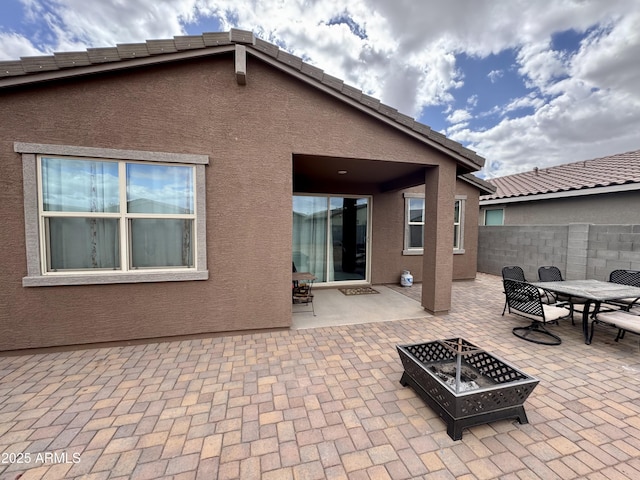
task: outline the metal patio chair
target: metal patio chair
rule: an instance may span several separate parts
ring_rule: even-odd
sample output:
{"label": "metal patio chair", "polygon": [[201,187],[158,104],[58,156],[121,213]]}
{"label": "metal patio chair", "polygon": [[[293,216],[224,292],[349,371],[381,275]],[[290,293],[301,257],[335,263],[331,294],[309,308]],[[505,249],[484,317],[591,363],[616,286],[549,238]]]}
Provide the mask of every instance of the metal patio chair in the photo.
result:
{"label": "metal patio chair", "polygon": [[[524,272],[522,268],[518,266],[504,266],[502,269],[502,276],[503,280],[507,279],[525,282],[526,280]],[[507,307],[507,303],[505,299],[505,302],[502,314],[504,317]]]}
{"label": "metal patio chair", "polygon": [[[313,281],[299,281],[297,286],[294,286],[292,290],[292,303],[295,305],[300,305],[302,304],[311,306],[311,311],[315,317],[316,316],[313,302],[314,296],[312,292]],[[297,309],[296,313],[300,311]]]}
{"label": "metal patio chair", "polygon": [[[640,287],[640,271],[634,270],[618,269],[612,271],[609,276],[609,282],[637,287]],[[612,301],[607,303],[618,307],[624,310],[628,311],[634,307],[640,306],[640,297],[636,298],[628,298]]]}
{"label": "metal patio chair", "polygon": [[590,344],[593,337],[596,324],[605,324],[617,328],[618,332],[615,341],[617,342],[622,339],[627,331],[640,335],[640,307],[636,307],[630,311],[620,310],[602,312],[597,314],[591,323],[591,325],[588,342]]}
{"label": "metal patio chair", "polygon": [[[545,291],[545,295],[550,299],[549,303],[566,302],[569,307],[569,315],[574,326],[575,324],[573,313],[576,311],[582,312],[574,307],[577,305],[583,305],[583,309],[587,300],[566,295],[556,294]],[[565,281],[560,270],[557,266],[543,266],[538,268],[538,275],[540,282]]]}
{"label": "metal patio chair", "polygon": [[567,309],[559,304],[550,305],[542,302],[538,288],[526,282],[504,278],[503,283],[507,306],[509,313],[526,318],[532,321],[530,325],[525,327],[516,327],[512,329],[513,334],[524,340],[543,345],[561,345],[561,338],[545,328],[546,323],[554,322],[567,316]]}
{"label": "metal patio chair", "polygon": [[[589,343],[593,337],[595,324],[605,324],[619,328],[615,341],[623,339],[626,331],[630,331],[633,333],[640,334],[640,297],[634,298],[633,297],[608,301],[600,307],[592,322],[589,337]],[[628,286],[640,287],[640,271],[624,269],[617,269],[610,272],[609,278],[609,282]]]}

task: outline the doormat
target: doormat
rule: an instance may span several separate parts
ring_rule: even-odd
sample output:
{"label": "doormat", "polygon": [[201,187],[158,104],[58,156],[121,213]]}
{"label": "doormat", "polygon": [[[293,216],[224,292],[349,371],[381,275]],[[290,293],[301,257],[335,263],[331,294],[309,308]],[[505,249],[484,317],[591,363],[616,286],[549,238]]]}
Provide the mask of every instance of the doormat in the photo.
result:
{"label": "doormat", "polygon": [[353,287],[351,288],[339,288],[338,290],[342,292],[345,295],[349,296],[353,295],[372,294],[378,294],[378,291],[370,287]]}

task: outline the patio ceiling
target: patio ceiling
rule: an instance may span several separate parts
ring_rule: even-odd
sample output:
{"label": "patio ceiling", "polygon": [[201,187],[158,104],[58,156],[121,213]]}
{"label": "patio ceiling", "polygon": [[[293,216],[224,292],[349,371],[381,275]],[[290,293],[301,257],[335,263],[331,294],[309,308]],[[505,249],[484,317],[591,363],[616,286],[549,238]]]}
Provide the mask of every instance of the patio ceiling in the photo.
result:
{"label": "patio ceiling", "polygon": [[425,180],[425,165],[392,161],[370,160],[310,155],[294,155],[293,160],[294,191],[305,191],[309,192],[333,190],[348,193],[351,188],[358,187],[381,192],[412,187],[423,184]]}

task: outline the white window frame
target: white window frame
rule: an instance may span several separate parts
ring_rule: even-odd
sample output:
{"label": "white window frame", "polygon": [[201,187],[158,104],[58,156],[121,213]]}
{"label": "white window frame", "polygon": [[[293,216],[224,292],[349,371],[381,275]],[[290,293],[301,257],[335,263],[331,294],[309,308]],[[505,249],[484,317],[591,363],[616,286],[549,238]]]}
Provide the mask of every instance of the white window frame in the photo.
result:
{"label": "white window frame", "polygon": [[[463,195],[457,195],[455,198],[455,203],[459,205],[458,210],[459,214],[459,218],[456,220],[454,212],[454,243],[453,250],[454,254],[465,254],[464,245],[464,229],[465,209],[467,197]],[[456,226],[458,227],[456,236]],[[455,206],[454,211],[455,213]]]}
{"label": "white window frame", "polygon": [[[206,209],[205,186],[205,167],[209,162],[209,155],[184,154],[58,145],[15,142],[14,151],[22,154],[25,226],[25,236],[27,256],[27,275],[22,282],[24,287],[96,284],[155,282],[206,280],[208,276],[206,252]],[[195,171],[194,194],[194,267],[128,270],[125,263],[121,264],[122,270],[46,272],[43,244],[42,218],[39,205],[39,191],[41,187],[38,176],[38,159],[40,155],[117,161],[121,164],[155,162],[193,167]]]}
{"label": "white window frame", "polygon": [[[421,224],[425,229],[425,212],[423,209],[423,222],[410,222],[410,199],[415,198],[424,199],[426,195],[417,193],[404,193],[405,203],[405,227],[403,255],[424,255],[424,247],[420,248],[409,248],[410,229],[410,225],[416,225]],[[454,239],[453,254],[465,254],[464,243],[464,227],[465,211],[467,195],[455,195],[455,203],[459,203],[459,217],[458,221],[454,218]],[[455,232],[455,226],[458,226],[457,233],[457,238]]]}
{"label": "white window frame", "polygon": [[[404,228],[404,244],[403,255],[423,255],[424,251],[424,247],[410,247],[410,226],[415,225],[422,225],[424,233],[425,219],[425,206],[423,206],[422,222],[412,222],[410,219],[410,203],[411,199],[425,199],[425,195],[417,193],[404,193],[405,205]],[[423,243],[424,241],[424,235],[423,237]]]}

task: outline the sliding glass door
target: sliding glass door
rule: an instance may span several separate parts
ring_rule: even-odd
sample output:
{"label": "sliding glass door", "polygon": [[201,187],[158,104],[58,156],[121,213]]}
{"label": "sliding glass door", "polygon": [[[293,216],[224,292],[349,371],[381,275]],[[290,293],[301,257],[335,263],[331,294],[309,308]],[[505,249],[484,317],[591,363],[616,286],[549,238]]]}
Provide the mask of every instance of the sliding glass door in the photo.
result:
{"label": "sliding glass door", "polygon": [[368,280],[368,249],[370,205],[370,197],[309,196],[296,194],[293,198],[293,262],[298,271],[307,271],[313,273],[321,283],[342,282],[362,282]]}

